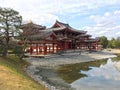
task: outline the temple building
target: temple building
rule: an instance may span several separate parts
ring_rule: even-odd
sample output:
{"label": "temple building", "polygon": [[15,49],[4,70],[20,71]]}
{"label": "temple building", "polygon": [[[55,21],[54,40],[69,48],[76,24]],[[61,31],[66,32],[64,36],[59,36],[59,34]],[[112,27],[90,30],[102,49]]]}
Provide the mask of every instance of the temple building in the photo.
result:
{"label": "temple building", "polygon": [[21,25],[21,28],[23,31],[22,35],[24,36],[25,40],[20,42],[22,44],[26,43],[27,45],[26,52],[29,52],[31,54],[37,54],[35,55],[41,54],[43,55],[56,53],[60,51],[71,50],[79,49],[82,50],[98,50],[99,48],[98,49],[98,44],[99,40],[97,39],[95,39],[91,38],[91,35],[87,34],[87,31],[79,30],[73,28],[67,24],[60,22],[56,20],[55,24],[50,28],[46,28],[45,26],[37,25],[31,22],[26,24]]}

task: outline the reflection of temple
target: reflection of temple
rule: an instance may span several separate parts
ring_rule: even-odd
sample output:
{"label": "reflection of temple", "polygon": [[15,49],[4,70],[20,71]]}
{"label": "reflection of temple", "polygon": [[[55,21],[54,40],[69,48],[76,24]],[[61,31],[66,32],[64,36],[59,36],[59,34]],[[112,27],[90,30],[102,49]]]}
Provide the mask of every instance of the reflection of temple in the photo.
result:
{"label": "reflection of temple", "polygon": [[67,24],[59,22],[60,21],[56,21],[54,25],[50,28],[47,28],[44,26],[33,24],[32,22],[27,24],[22,25],[21,28],[22,30],[23,28],[23,34],[26,39],[26,43],[28,44],[28,48],[26,50],[30,51],[31,55],[32,53],[37,54],[44,54],[55,53],[61,50],[67,50],[76,49],[93,50],[97,50],[98,48],[98,41],[100,40],[94,39],[90,39],[91,35],[86,34],[86,31],[77,30],[73,28]]}

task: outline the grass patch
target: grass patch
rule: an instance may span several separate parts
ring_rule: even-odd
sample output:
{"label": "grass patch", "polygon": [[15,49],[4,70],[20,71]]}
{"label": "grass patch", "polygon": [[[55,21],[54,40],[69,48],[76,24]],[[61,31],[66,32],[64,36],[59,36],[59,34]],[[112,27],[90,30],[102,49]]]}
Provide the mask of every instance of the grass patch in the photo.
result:
{"label": "grass patch", "polygon": [[3,90],[45,90],[44,87],[36,82],[28,76],[27,75],[24,71],[23,68],[24,66],[28,64],[28,63],[23,60],[18,60],[20,59],[16,56],[12,55],[7,55],[9,56],[5,58],[1,57],[0,58],[0,89]]}
{"label": "grass patch", "polygon": [[120,54],[116,54],[118,56],[116,57],[111,59],[114,61],[120,61]]}

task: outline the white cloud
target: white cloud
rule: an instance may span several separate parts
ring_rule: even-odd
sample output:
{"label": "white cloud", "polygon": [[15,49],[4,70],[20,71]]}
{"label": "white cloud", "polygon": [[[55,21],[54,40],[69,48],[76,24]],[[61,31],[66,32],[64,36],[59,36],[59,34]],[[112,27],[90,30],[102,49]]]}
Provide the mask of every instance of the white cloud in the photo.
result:
{"label": "white cloud", "polygon": [[118,22],[120,19],[120,10],[115,10],[117,11],[110,12],[106,12],[102,15],[92,15],[88,18],[90,18],[90,20],[94,21],[95,25],[91,27],[86,26],[88,27],[87,28],[85,27],[83,28],[93,35],[97,37],[100,36],[107,36],[109,39],[113,37],[118,37],[120,34],[119,35],[120,27],[120,23]]}
{"label": "white cloud", "polygon": [[117,62],[113,62],[109,59],[105,65],[101,65],[100,67],[90,67],[91,69],[87,71],[81,71],[81,73],[86,75],[89,77],[84,77],[79,79],[75,81],[71,84],[72,86],[73,87],[77,89],[78,90],[82,89],[83,90],[119,90],[120,82],[119,84],[120,80],[120,72],[116,69],[115,64]]}
{"label": "white cloud", "polygon": [[109,17],[110,15],[109,11],[108,13],[107,11],[104,15],[104,16]]}
{"label": "white cloud", "polygon": [[118,32],[115,34],[120,36],[120,32]]}
{"label": "white cloud", "polygon": [[108,39],[112,39],[110,38],[115,37],[116,38],[120,36],[120,25],[117,25],[113,27],[96,27],[98,26],[91,27],[87,27],[89,28],[84,27],[84,30],[89,31],[87,32],[95,37],[104,36],[108,37]]}
{"label": "white cloud", "polygon": [[101,31],[95,34],[100,35],[107,33],[109,31]]}
{"label": "white cloud", "polygon": [[22,14],[24,15],[22,15],[24,20],[24,21],[28,21],[31,20],[36,23],[39,24],[43,24],[43,25],[47,23],[52,23],[50,22],[54,23],[54,21],[60,19],[58,17],[52,14],[46,13],[42,14],[38,14],[28,13],[29,15]]}
{"label": "white cloud", "polygon": [[[92,69],[88,71],[83,71],[80,73],[86,74],[90,76],[98,77],[102,77],[101,76],[106,79],[118,80],[120,80],[120,75],[119,70],[118,72],[115,66],[114,67],[115,63],[114,61],[113,63],[111,59],[108,59],[107,63],[104,65],[99,66],[101,67],[91,67]],[[111,73],[112,72],[114,73]],[[117,78],[118,79],[116,79],[116,78]]]}
{"label": "white cloud", "polygon": [[[116,6],[120,6],[120,4],[119,0],[0,0],[0,6],[5,7],[9,7],[14,9],[20,12],[20,13],[23,17],[24,21],[29,21],[30,19],[34,22],[40,24],[45,24],[43,25],[49,24],[53,24],[56,19],[60,20],[59,16],[71,16],[73,17],[77,15],[79,16],[83,15],[87,15],[90,14],[91,12],[92,11],[98,8],[100,8],[106,6],[110,6],[114,5]],[[120,28],[115,29],[115,27],[119,26],[120,25],[116,23],[116,20],[119,20],[120,22],[120,11],[119,9],[113,12],[107,11],[102,15],[96,14],[91,15],[90,18],[91,21],[94,21],[95,25],[91,27],[89,25],[84,27],[83,28],[91,34],[95,36],[97,36],[99,32],[99,35],[107,35],[109,34],[106,32],[111,31],[111,32],[108,33],[113,33],[112,32],[112,30],[115,30],[117,34],[117,29],[119,30]],[[114,35],[116,34],[111,34]],[[87,17],[89,16],[85,16]],[[106,29],[107,31],[105,31]]]}
{"label": "white cloud", "polygon": [[115,15],[120,15],[120,10],[117,10],[115,11],[114,12]]}
{"label": "white cloud", "polygon": [[[107,0],[0,0],[0,6],[6,7],[10,7],[15,9],[19,11],[21,12],[19,13],[23,13],[28,15],[30,13],[26,13],[31,11],[33,14],[48,13],[55,15],[56,13],[59,14],[65,14],[70,13],[68,14],[74,13],[78,14],[79,13],[83,13],[89,10],[94,9],[100,7],[102,7],[108,5],[120,4],[119,1],[120,0],[111,0],[113,1]],[[108,15],[108,13],[105,14]]]}

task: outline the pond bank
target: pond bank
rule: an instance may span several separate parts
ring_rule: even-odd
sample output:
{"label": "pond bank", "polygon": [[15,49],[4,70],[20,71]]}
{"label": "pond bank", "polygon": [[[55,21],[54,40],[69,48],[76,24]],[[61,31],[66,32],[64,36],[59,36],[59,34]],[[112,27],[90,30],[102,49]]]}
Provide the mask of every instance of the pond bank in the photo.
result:
{"label": "pond bank", "polygon": [[94,52],[90,53],[86,52],[82,52],[81,54],[75,52],[73,53],[65,53],[61,55],[51,55],[44,58],[35,58],[33,57],[25,58],[26,61],[30,63],[30,65],[25,69],[30,76],[40,83],[44,85],[49,89],[47,90],[73,90],[70,85],[66,83],[60,78],[58,76],[55,71],[56,67],[61,65],[72,64],[78,63],[91,61],[103,59],[108,58],[116,57],[117,56],[113,54],[109,51],[97,51],[99,52]]}

